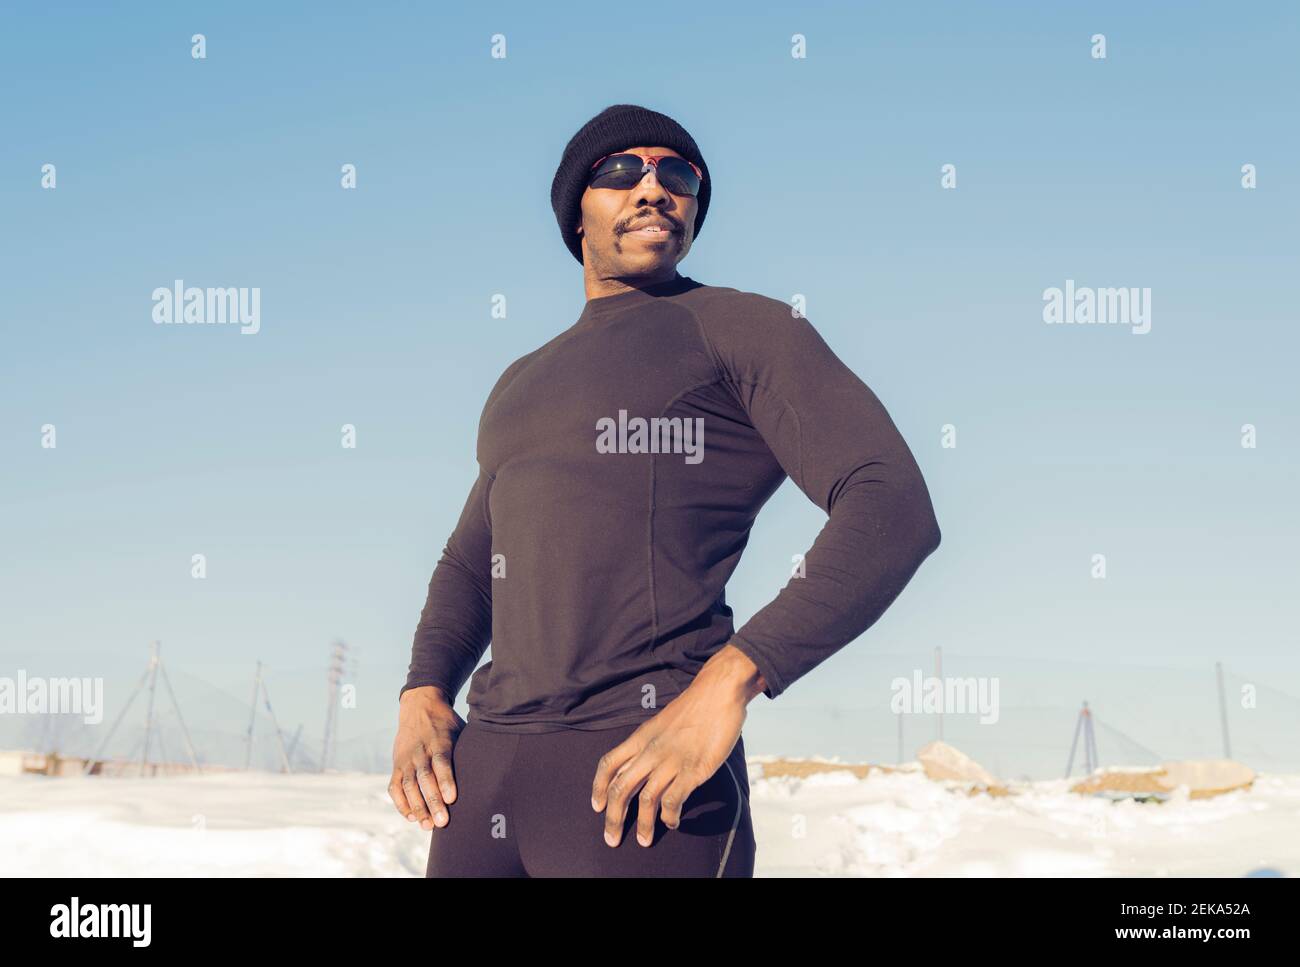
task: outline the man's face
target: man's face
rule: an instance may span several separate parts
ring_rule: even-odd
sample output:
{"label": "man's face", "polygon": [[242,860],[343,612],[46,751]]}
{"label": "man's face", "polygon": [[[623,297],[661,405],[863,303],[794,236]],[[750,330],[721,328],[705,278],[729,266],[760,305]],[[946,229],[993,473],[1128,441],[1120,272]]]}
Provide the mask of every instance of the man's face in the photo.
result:
{"label": "man's face", "polygon": [[[628,189],[586,188],[581,200],[581,220],[578,231],[583,240],[584,261],[604,277],[633,277],[661,273],[677,264],[688,252],[693,240],[693,230],[698,204],[694,196],[672,194],[661,186],[652,167],[635,187]],[[681,156],[672,149],[640,145],[623,150],[644,157]],[[658,224],[664,229],[660,233],[643,230],[641,226]]]}

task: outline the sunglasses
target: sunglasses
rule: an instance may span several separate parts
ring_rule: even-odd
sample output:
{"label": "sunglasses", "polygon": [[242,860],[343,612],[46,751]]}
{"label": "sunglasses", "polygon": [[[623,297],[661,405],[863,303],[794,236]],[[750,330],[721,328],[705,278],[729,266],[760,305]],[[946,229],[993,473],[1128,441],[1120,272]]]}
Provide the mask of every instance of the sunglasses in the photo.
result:
{"label": "sunglasses", "polygon": [[628,153],[620,153],[602,157],[592,166],[589,176],[588,187],[626,190],[635,187],[643,178],[646,172],[653,169],[660,184],[671,194],[693,196],[698,194],[703,176],[702,171],[691,162],[676,156],[643,157]]}

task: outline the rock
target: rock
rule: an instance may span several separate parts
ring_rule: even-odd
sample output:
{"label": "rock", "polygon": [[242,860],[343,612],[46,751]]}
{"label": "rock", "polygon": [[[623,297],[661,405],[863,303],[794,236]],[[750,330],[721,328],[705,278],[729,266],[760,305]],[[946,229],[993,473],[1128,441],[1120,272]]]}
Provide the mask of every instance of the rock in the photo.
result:
{"label": "rock", "polygon": [[1256,775],[1249,767],[1231,760],[1215,759],[1164,762],[1160,766],[1146,769],[1101,769],[1071,787],[1071,791],[1084,794],[1108,794],[1121,793],[1136,797],[1153,794],[1162,799],[1182,785],[1188,787],[1190,799],[1207,798],[1237,789],[1250,788]]}
{"label": "rock", "polygon": [[1254,771],[1241,763],[1225,759],[1193,760],[1164,762],[1154,778],[1166,790],[1171,791],[1180,786],[1188,786],[1190,798],[1206,798],[1238,789],[1250,788],[1255,778]]}
{"label": "rock", "polygon": [[976,762],[955,748],[941,741],[933,741],[920,749],[917,754],[927,776],[933,780],[951,780],[974,783],[982,786],[991,787],[998,784],[996,779]]}

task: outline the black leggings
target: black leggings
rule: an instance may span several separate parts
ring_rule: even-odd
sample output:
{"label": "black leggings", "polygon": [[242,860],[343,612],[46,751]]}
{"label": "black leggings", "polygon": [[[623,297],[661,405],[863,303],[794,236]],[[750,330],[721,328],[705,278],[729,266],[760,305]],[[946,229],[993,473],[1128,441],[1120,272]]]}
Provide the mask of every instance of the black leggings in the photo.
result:
{"label": "black leggings", "polygon": [[682,806],[680,827],[670,831],[657,816],[651,847],[644,847],[636,840],[637,796],[629,801],[620,845],[611,848],[603,839],[605,813],[592,810],[590,799],[598,758],[637,730],[636,724],[598,731],[567,730],[537,734],[492,732],[470,720],[459,734],[451,752],[458,799],[447,806],[450,822],[432,830],[426,877],[491,876],[573,877],[660,876],[753,877],[755,850],[743,737],[711,778],[694,790]]}

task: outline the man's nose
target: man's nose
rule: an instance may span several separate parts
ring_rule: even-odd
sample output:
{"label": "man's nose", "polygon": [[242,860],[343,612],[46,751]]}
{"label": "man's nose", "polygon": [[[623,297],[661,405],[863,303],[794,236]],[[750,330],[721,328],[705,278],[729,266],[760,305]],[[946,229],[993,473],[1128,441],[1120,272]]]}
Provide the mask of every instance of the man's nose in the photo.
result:
{"label": "man's nose", "polygon": [[657,179],[657,169],[650,165],[649,169],[633,191],[633,201],[636,207],[640,207],[650,205],[659,206],[669,201],[668,193],[662,188]]}

